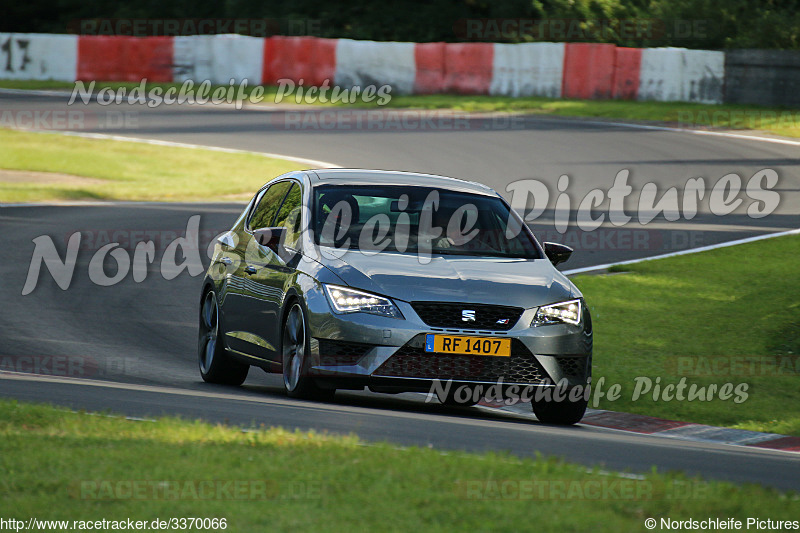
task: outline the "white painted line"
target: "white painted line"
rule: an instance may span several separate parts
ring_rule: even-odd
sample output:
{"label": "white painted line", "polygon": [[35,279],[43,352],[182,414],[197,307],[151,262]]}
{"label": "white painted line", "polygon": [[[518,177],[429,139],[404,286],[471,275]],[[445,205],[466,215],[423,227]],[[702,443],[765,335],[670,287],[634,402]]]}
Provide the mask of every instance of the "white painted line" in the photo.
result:
{"label": "white painted line", "polygon": [[572,275],[599,270],[604,270],[611,267],[638,263],[642,262],[691,254],[748,243],[784,236],[800,234],[800,228],[798,229],[746,238],[690,249],[648,257],[618,262],[586,267],[564,271],[562,273],[565,275]]}
{"label": "white painted line", "polygon": [[[201,398],[211,398],[296,408],[308,408],[316,410],[363,415],[376,415],[376,410],[372,408],[269,397],[196,390],[154,385],[145,385],[80,378],[50,376],[7,371],[0,371],[0,380],[22,381],[74,385]],[[436,414],[393,411],[380,411],[380,416],[451,423],[485,428],[505,424],[505,419],[484,420],[458,417],[445,413]],[[736,445],[722,442],[694,440],[672,437],[667,440],[680,442],[692,447],[706,448],[713,447],[718,449],[734,446],[737,451],[761,454],[797,454],[786,450]],[[622,429],[599,426],[589,426],[600,431],[592,434],[595,438],[610,442],[616,441],[615,434],[628,439],[633,436],[638,439],[659,438],[659,433],[645,434]],[[568,436],[572,430],[568,427],[547,426],[547,432],[556,436]],[[536,424],[529,426],[515,424],[514,428],[519,431],[535,433],[542,429],[542,425]],[[519,416],[519,414],[501,409],[480,406],[485,413]]]}
{"label": "white painted line", "polygon": [[[566,121],[597,125],[610,125],[635,129],[678,132],[699,135],[707,135],[793,146],[800,146],[800,141],[781,138],[742,134],[728,132],[643,124],[608,121],[589,120],[579,117],[566,117],[562,118],[554,115],[537,115],[538,118],[549,120]],[[22,95],[29,94],[39,96],[67,96],[71,94],[72,90],[34,90],[12,89],[0,89],[0,94],[9,94]],[[442,109],[437,111],[452,111],[460,116],[479,118],[484,118],[494,116],[525,115],[525,112],[494,112],[490,113],[468,112],[458,112],[448,109]],[[370,109],[341,107],[335,107],[327,109],[350,110],[354,109],[367,111]],[[389,108],[389,110],[401,111],[406,110],[419,111],[413,108]],[[250,108],[250,110],[258,109],[256,105]],[[271,107],[267,107],[268,110],[275,110]],[[313,107],[319,110],[319,105]],[[329,168],[342,168],[333,166]],[[193,105],[204,105],[202,104],[189,104]],[[278,106],[283,104],[274,104]]]}
{"label": "white painted line", "polygon": [[51,96],[70,96],[73,90],[63,89],[53,89],[51,90],[35,89],[28,90],[24,89],[20,89],[0,88],[0,95],[4,94],[17,95]]}
{"label": "white painted line", "polygon": [[[800,141],[796,141],[788,139],[768,137],[709,130],[703,130],[654,125],[607,121],[600,121],[578,119],[562,119],[566,120],[588,124],[599,125],[611,125],[636,129],[640,129],[686,133],[698,135],[706,135],[765,142],[795,146],[800,146]],[[545,115],[541,118],[551,118]]]}
{"label": "white painted line", "polygon": [[[191,100],[179,103],[173,105],[204,107],[209,110],[228,110],[233,107],[238,110],[257,111],[269,111],[273,112],[277,110],[286,111],[307,111],[331,109],[345,109],[369,111],[369,108],[351,108],[344,106],[307,104],[298,104],[293,101],[286,101],[279,103],[265,100],[261,102],[253,103],[244,98],[241,106],[231,102],[209,103],[201,103]],[[69,98],[74,90],[61,89],[45,90],[6,89],[0,88],[0,97],[4,94],[15,95],[26,95]],[[99,89],[90,94],[90,102],[97,102]],[[405,108],[393,108],[399,111],[405,110]],[[147,94],[148,102],[152,101]],[[143,104],[128,104],[132,105],[145,105]],[[164,105],[172,105],[174,104],[160,104]]]}
{"label": "white painted line", "polygon": [[[280,154],[219,147],[150,139],[95,133],[81,132],[19,129],[31,133],[46,133],[94,139],[119,141],[170,147],[175,147],[226,153],[249,154],[305,164],[315,168],[344,168],[339,165],[323,161]],[[97,206],[118,205],[122,203],[136,204],[141,205],[147,203],[151,204],[156,202],[126,202],[79,201],[75,202],[41,202],[0,204],[0,208],[17,207],[42,207]],[[209,202],[213,203],[228,203],[226,202]]]}
{"label": "white painted line", "polygon": [[[230,153],[243,153],[259,155],[315,165],[321,168],[344,168],[333,163],[284,155],[227,148],[183,143],[96,133],[78,132],[56,132],[33,130],[24,130],[36,133],[56,133],[72,136],[134,142],[145,144],[201,149]],[[800,233],[800,229],[752,237],[686,250],[649,257],[563,271],[563,275],[572,275],[599,270],[604,270],[611,267],[637,263],[645,261],[685,255],[777,237],[796,234]],[[800,146],[800,141],[794,141],[728,133],[636,124],[613,122],[577,120],[579,122],[598,125],[613,125],[632,128],[712,135]],[[30,206],[39,204],[0,204],[3,207],[15,207]],[[44,205],[68,205],[66,204],[40,204]]]}
{"label": "white painted line", "polygon": [[[636,434],[667,438],[689,442],[702,442],[741,447],[752,449],[756,443],[763,443],[787,437],[787,435],[761,432],[689,423],[685,426],[648,433],[643,433],[624,427],[612,427],[604,425],[595,425],[588,419],[578,424],[600,429],[620,432],[624,434]],[[513,409],[521,404],[492,406],[478,404],[476,407],[485,412],[502,412],[534,420],[538,420],[532,412],[528,409],[521,411]],[[799,453],[788,449],[774,448],[763,448],[795,455]],[[586,414],[601,413],[610,411],[587,409]],[[626,413],[612,412],[617,415],[629,415]]]}
{"label": "white painted line", "polygon": [[227,153],[249,154],[285,160],[314,166],[318,168],[343,168],[333,163],[323,161],[280,154],[219,147],[159,140],[105,134],[82,132],[65,131],[61,132],[34,130],[23,130],[32,133],[54,133],[68,136],[129,142],[162,146],[175,147],[204,150]]}
{"label": "white painted line", "polygon": [[[202,398],[211,398],[285,407],[352,414],[390,416],[395,418],[424,420],[438,422],[445,422],[485,428],[492,425],[505,423],[503,419],[487,420],[463,418],[446,413],[437,414],[394,411],[377,411],[373,408],[299,400],[243,394],[223,393],[155,385],[147,385],[78,378],[32,374],[0,370],[0,380],[22,381],[74,385],[180,396]],[[514,428],[527,432],[537,432],[543,428],[531,425]],[[558,428],[548,428],[549,432],[563,436],[568,435],[568,429]],[[606,438],[606,435],[598,434],[598,438]]]}
{"label": "white painted line", "polygon": [[119,206],[131,206],[135,207],[150,206],[193,206],[207,204],[218,206],[222,205],[227,206],[237,207],[245,205],[249,200],[245,199],[240,201],[228,200],[184,201],[140,201],[118,200],[101,201],[91,200],[58,201],[46,202],[14,203],[0,203],[0,209],[7,207],[79,207],[96,206],[100,207]]}
{"label": "white painted line", "polygon": [[311,165],[316,168],[344,168],[337,164],[318,160],[281,154],[220,147],[151,139],[105,134],[84,132],[66,131],[19,129],[19,131],[24,131],[30,133],[34,133],[53,134],[86,138],[118,141],[172,147],[176,147],[201,150],[205,150],[226,153],[249,154],[285,160],[305,164]]}
{"label": "white painted line", "polygon": [[112,201],[107,202],[99,201],[67,201],[63,202],[42,202],[20,203],[0,203],[0,209],[10,207],[64,207],[87,206],[106,206],[117,205],[117,203]]}

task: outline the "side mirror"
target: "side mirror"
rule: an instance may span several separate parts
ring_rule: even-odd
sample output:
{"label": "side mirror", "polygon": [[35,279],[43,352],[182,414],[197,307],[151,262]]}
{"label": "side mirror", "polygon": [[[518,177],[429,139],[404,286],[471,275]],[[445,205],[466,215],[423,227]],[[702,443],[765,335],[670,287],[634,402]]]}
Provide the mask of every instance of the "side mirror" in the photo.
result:
{"label": "side mirror", "polygon": [[552,263],[554,265],[565,262],[569,259],[573,251],[573,249],[568,246],[551,242],[544,242],[544,248],[545,254]]}
{"label": "side mirror", "polygon": [[276,253],[278,253],[278,246],[284,239],[286,231],[286,228],[280,227],[269,227],[257,229],[253,232],[254,237],[259,244],[271,250]]}
{"label": "side mirror", "polygon": [[216,241],[226,250],[231,250],[236,248],[236,241],[234,232],[228,231],[217,237]]}

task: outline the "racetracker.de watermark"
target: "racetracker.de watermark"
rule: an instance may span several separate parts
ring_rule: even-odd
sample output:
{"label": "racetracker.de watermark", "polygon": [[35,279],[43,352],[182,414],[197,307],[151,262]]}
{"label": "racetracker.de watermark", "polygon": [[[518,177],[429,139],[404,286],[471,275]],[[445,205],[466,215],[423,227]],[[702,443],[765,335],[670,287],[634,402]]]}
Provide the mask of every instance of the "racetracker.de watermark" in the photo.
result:
{"label": "racetracker.de watermark", "polygon": [[655,41],[664,40],[696,40],[709,39],[716,34],[716,21],[709,19],[618,18],[487,18],[458,19],[453,26],[454,32],[459,39],[474,41],[505,41],[520,42],[543,41],[592,42],[609,42],[639,40]]}
{"label": "racetracker.de watermark", "polygon": [[17,129],[66,130],[108,130],[133,129],[139,127],[139,113],[135,111],[104,110],[100,111],[78,109],[5,109],[0,111],[0,128]]}
{"label": "racetracker.de watermark", "polygon": [[677,114],[679,127],[688,128],[708,127],[715,128],[742,129],[763,129],[767,127],[800,128],[800,111],[782,110],[783,111],[764,110],[679,110]]}
{"label": "racetracker.de watermark", "polygon": [[524,130],[526,121],[523,116],[506,114],[477,117],[468,113],[436,110],[370,110],[348,109],[331,109],[329,110],[310,110],[288,111],[279,115],[274,115],[271,124],[280,129],[291,131],[431,131]]}
{"label": "racetracker.de watermark", "polygon": [[681,377],[762,377],[795,376],[800,375],[800,355],[772,355],[752,356],[740,355],[734,356],[712,355],[710,356],[676,356],[667,358],[665,362],[665,371],[672,375]]}
{"label": "racetracker.de watermark", "polygon": [[[666,252],[689,249],[703,246],[709,243],[706,233],[702,231],[650,229],[646,228],[610,228],[602,227],[592,231],[584,231],[578,228],[571,227],[563,234],[553,229],[543,229],[533,232],[541,242],[557,242],[568,246],[577,251],[653,251]],[[95,228],[80,230],[81,238],[78,250],[95,252],[111,243],[117,243],[120,248],[132,253],[140,243],[153,242],[155,251],[163,251],[175,240],[185,234],[185,228],[169,230],[151,230],[140,228]],[[204,254],[217,236],[229,230],[221,227],[214,229],[201,229],[198,234],[197,248]],[[66,247],[74,232],[66,232],[55,242]]]}
{"label": "racetracker.de watermark", "polygon": [[468,500],[529,501],[642,501],[665,500],[703,500],[714,496],[714,487],[706,482],[686,480],[663,481],[642,479],[630,479],[609,476],[596,479],[470,479],[456,481],[454,492],[459,498]]}
{"label": "racetracker.de watermark", "polygon": [[[214,256],[216,238],[203,247],[200,243],[200,214],[189,218],[184,234],[163,247],[158,269],[150,268],[157,261],[156,244],[153,239],[134,242],[124,232],[121,239],[108,242],[99,247],[91,232],[87,243],[81,231],[70,234],[63,254],[59,252],[52,237],[45,235],[33,238],[34,248],[22,295],[30,294],[39,282],[42,264],[63,291],[71,285],[81,248],[97,249],[88,263],[88,278],[98,286],[114,286],[131,274],[135,283],[143,282],[151,270],[158,270],[165,280],[173,279],[185,271],[194,277],[206,271],[201,254],[202,249],[210,260]],[[661,214],[666,221],[695,218],[700,199],[706,197],[710,212],[721,217],[743,208],[751,219],[764,217],[776,209],[780,201],[780,194],[772,189],[778,184],[778,173],[771,169],[764,169],[755,173],[743,187],[742,177],[729,173],[709,187],[703,177],[688,180],[681,201],[676,186],[660,193],[655,183],[644,184],[639,195],[638,223],[645,226]],[[301,261],[314,261],[321,256],[340,259],[347,253],[378,254],[392,245],[399,253],[406,253],[411,231],[409,224],[395,223],[394,239],[385,238],[392,226],[390,219],[375,215],[361,224],[357,249],[351,249],[352,237],[348,233],[353,218],[349,202],[341,201],[331,208],[317,237],[331,244],[321,246],[308,227],[312,217],[307,206],[297,210],[293,216],[300,217],[298,235],[305,235],[307,243],[300,257]],[[434,241],[470,251],[474,243],[480,243],[475,204],[468,203],[448,214],[449,221],[434,224],[433,217],[439,205],[439,192],[433,189],[420,206],[420,220],[416,232],[415,253],[421,265],[431,263]],[[633,218],[624,210],[624,202],[634,189],[628,184],[629,170],[623,169],[616,174],[613,187],[607,191],[598,188],[591,191],[579,202],[575,216],[576,226],[583,232],[597,231],[606,221],[617,227],[627,225]],[[511,208],[506,228],[499,234],[484,231],[482,236],[492,240],[516,238],[525,223],[536,220],[549,204],[550,188],[539,180],[519,180],[509,184],[505,191],[511,193]],[[562,235],[569,229],[574,203],[567,191],[570,176],[562,175],[558,181],[554,229]],[[249,240],[244,257],[209,273],[213,276],[224,276],[239,267],[241,262],[255,264],[261,253],[257,241]],[[607,200],[608,214],[595,210]],[[107,265],[113,259],[117,267],[108,272]],[[408,203],[408,196],[403,194],[397,204]]]}
{"label": "racetracker.de watermark", "polygon": [[270,479],[210,479],[169,480],[93,479],[76,481],[70,485],[70,495],[76,499],[102,501],[129,500],[156,501],[266,501],[279,499],[284,500],[317,500],[322,498],[325,487],[320,480],[301,480],[286,482]]}
{"label": "racetracker.de watermark", "polygon": [[134,37],[211,35],[218,34],[235,34],[259,37],[267,37],[275,35],[299,36],[308,35],[317,35],[324,29],[321,19],[295,18],[272,19],[268,18],[91,18],[71,20],[67,26],[67,32],[93,36],[130,36]]}
{"label": "racetracker.de watermark", "polygon": [[82,378],[118,378],[125,376],[134,375],[139,366],[137,360],[129,357],[113,356],[105,356],[97,358],[86,355],[68,355],[6,354],[0,356],[0,372],[7,372],[33,374],[59,377]]}

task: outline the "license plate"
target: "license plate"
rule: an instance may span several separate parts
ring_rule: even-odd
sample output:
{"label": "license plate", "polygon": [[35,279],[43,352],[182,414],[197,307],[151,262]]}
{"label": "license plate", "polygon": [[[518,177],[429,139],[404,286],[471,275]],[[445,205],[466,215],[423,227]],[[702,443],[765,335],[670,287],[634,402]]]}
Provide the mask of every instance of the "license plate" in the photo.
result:
{"label": "license plate", "polygon": [[461,336],[427,334],[426,337],[425,351],[434,353],[453,354],[475,355],[486,356],[509,357],[511,350],[511,339],[487,337]]}

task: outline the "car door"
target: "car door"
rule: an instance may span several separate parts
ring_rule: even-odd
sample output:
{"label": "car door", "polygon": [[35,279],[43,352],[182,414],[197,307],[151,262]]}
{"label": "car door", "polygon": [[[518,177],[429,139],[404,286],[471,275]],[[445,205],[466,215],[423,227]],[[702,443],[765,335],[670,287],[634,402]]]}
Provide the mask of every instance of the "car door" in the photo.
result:
{"label": "car door", "polygon": [[279,328],[277,310],[280,303],[280,294],[268,289],[269,284],[264,284],[263,276],[268,275],[273,270],[263,270],[265,266],[282,261],[274,252],[258,244],[253,237],[253,230],[271,226],[287,194],[295,183],[287,180],[275,183],[264,191],[244,224],[243,230],[239,233],[236,248],[227,254],[235,263],[235,267],[228,280],[228,285],[224,305],[224,313],[226,325],[226,344],[233,350],[262,359],[275,360],[277,346],[274,340],[276,336],[273,329]]}
{"label": "car door", "polygon": [[[298,252],[302,196],[302,189],[300,183],[294,183],[284,199],[272,225],[286,229],[285,239],[276,253],[265,247],[259,245],[257,271],[250,279],[259,286],[253,289],[263,298],[260,316],[254,314],[250,315],[252,322],[251,328],[270,345],[279,349],[282,334],[281,311],[287,289],[295,272],[295,267],[300,257]],[[280,355],[276,353],[270,359],[280,363]]]}

